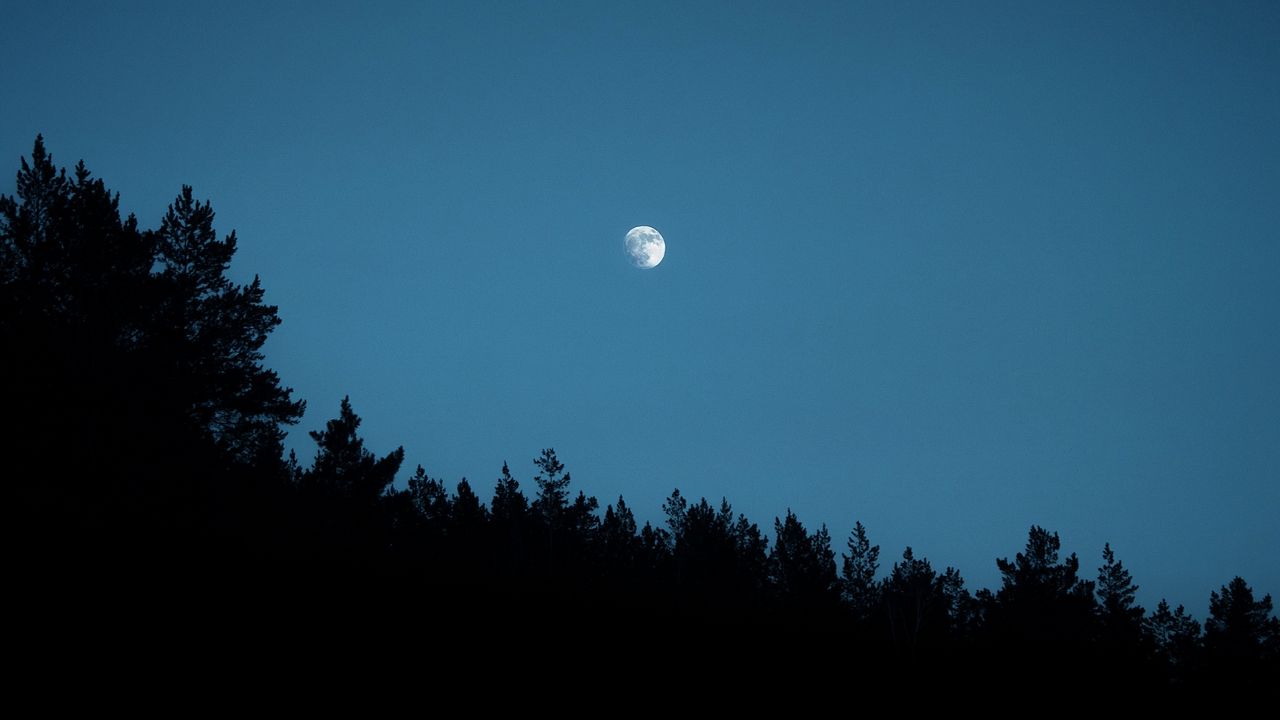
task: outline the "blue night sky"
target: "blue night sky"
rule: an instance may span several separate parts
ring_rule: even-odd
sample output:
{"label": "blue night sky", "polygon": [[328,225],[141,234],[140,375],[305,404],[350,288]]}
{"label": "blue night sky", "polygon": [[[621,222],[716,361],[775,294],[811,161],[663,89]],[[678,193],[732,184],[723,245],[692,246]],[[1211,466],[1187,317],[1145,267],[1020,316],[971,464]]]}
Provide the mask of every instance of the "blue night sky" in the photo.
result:
{"label": "blue night sky", "polygon": [[[1106,540],[1133,571],[1146,606],[1165,596],[1204,617],[1209,592],[1240,573],[1262,594],[1280,586],[1280,52],[1280,3],[919,2],[874,3],[544,2],[359,4],[5,3],[0,24],[0,192],[13,193],[13,174],[39,131],[62,166],[82,158],[152,228],[185,182],[214,204],[221,232],[239,231],[235,278],[260,277],[285,321],[268,344],[268,362],[310,407],[288,442],[309,462],[309,438],[349,393],[373,451],[407,448],[402,480],[416,463],[451,482],[467,475],[486,499],[505,458],[530,492],[534,455],[554,445],[580,488],[610,503],[622,492],[641,518],[655,520],[670,490],[728,500],[766,529],[790,506],[810,528],[827,522],[839,547],[857,518],[890,564],[908,543],[937,566],[956,565],[974,588],[998,582],[993,559],[1020,551],[1033,522],[1058,531],[1092,577]],[[633,225],[654,225],[667,239],[666,261],[648,272],[628,264],[622,238]]]}

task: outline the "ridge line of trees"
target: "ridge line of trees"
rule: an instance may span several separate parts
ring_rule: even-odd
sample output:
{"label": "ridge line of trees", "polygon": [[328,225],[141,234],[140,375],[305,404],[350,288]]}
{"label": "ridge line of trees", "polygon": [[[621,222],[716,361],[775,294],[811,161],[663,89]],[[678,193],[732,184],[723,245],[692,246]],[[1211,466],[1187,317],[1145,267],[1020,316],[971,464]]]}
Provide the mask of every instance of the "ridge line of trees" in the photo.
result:
{"label": "ridge line of trees", "polygon": [[880,549],[856,521],[838,560],[826,525],[810,531],[790,509],[774,521],[772,539],[722,497],[718,504],[672,492],[663,505],[664,525],[639,524],[622,496],[600,511],[597,499],[571,490],[571,475],[552,447],[535,457],[531,498],[504,461],[487,506],[464,477],[452,490],[418,465],[402,490],[392,484],[405,458],[401,447],[380,458],[365,447],[349,397],[323,429],[309,433],[317,448],[309,466],[282,451],[286,427],[297,422],[305,407],[265,364],[261,348],[279,320],[258,279],[240,286],[225,277],[238,242],[234,233],[217,238],[212,208],[184,185],[155,230],[142,230],[134,216],[120,217],[119,200],[79,162],[71,175],[57,168],[38,136],[29,161],[22,159],[14,196],[0,196],[0,368],[13,419],[0,447],[7,460],[6,521],[20,539],[16,573],[27,578],[110,573],[113,584],[212,571],[225,578],[388,579],[422,599],[463,598],[456,607],[517,602],[546,610],[625,615],[641,622],[736,623],[834,633],[872,650],[871,656],[927,664],[973,659],[1014,672],[1026,664],[1133,678],[1161,687],[1187,687],[1228,682],[1257,686],[1275,682],[1280,664],[1280,629],[1269,594],[1259,598],[1240,576],[1213,592],[1203,628],[1186,610],[1163,601],[1151,612],[1136,604],[1134,579],[1108,543],[1094,580],[1084,576],[1076,554],[1063,557],[1058,534],[1033,525],[1022,553],[996,561],[1002,585],[971,593],[956,568],[936,569],[908,546],[881,578]]}

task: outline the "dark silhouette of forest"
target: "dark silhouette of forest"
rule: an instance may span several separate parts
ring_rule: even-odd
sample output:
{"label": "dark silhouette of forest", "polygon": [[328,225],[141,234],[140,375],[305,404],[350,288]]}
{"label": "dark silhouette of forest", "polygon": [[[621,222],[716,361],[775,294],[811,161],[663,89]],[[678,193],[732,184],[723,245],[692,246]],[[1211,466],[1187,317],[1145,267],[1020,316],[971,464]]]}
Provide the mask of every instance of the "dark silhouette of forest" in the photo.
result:
{"label": "dark silhouette of forest", "polygon": [[[1001,587],[971,591],[955,568],[937,568],[910,549],[886,558],[859,521],[845,539],[805,525],[789,511],[764,528],[720,502],[672,493],[661,508],[665,521],[641,525],[622,496],[604,505],[574,486],[564,463],[550,447],[529,465],[504,466],[480,490],[493,489],[488,505],[466,479],[451,487],[417,467],[402,490],[392,485],[405,457],[400,447],[381,457],[363,445],[356,410],[344,399],[324,428],[310,433],[317,448],[308,462],[283,453],[284,429],[300,420],[304,406],[264,363],[263,344],[280,320],[257,279],[242,286],[226,278],[238,239],[215,234],[213,210],[184,186],[154,230],[120,214],[118,197],[80,163],[69,173],[57,168],[38,137],[29,159],[21,160],[14,197],[0,197],[0,328],[7,417],[3,434],[5,522],[10,531],[9,594],[35,623],[173,623],[188,625],[357,624],[391,613],[416,637],[470,632],[480,643],[506,637],[585,648],[615,641],[617,654],[656,644],[672,655],[724,637],[799,638],[832,651],[836,667],[972,681],[1088,679],[1094,688],[1197,692],[1226,686],[1274,690],[1280,666],[1280,629],[1270,596],[1258,597],[1242,577],[1231,577],[1210,595],[1210,615],[1201,623],[1181,607],[1142,608],[1135,601],[1136,582],[1109,544],[1091,564],[1061,551],[1058,534],[1035,525],[1011,558],[997,559]],[[814,660],[799,655],[771,661],[801,666]]]}

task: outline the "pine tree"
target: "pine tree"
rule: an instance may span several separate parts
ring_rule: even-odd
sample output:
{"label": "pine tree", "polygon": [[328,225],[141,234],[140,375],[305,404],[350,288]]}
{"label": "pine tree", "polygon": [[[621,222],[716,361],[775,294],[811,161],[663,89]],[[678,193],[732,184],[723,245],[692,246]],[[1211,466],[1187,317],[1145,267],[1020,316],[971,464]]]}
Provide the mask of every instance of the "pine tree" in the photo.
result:
{"label": "pine tree", "polygon": [[318,446],[312,467],[303,474],[302,486],[306,489],[337,497],[348,498],[362,504],[372,503],[389,488],[404,458],[402,446],[380,459],[364,448],[364,443],[357,433],[361,420],[354,412],[347,396],[341,402],[339,417],[328,421],[324,430],[309,433]]}
{"label": "pine tree", "polygon": [[952,638],[958,642],[969,641],[977,628],[979,621],[979,604],[965,587],[964,580],[959,571],[951,567],[947,567],[939,579],[943,598]]}
{"label": "pine tree", "polygon": [[14,294],[33,292],[35,285],[46,285],[47,291],[60,280],[59,273],[67,264],[60,256],[64,248],[58,237],[58,230],[69,204],[70,185],[64,170],[58,170],[53,163],[53,157],[46,151],[42,136],[38,135],[34,143],[30,164],[22,157],[16,180],[16,197],[0,196],[0,280],[10,295],[0,307],[10,312],[24,307],[34,309],[36,303],[16,304]]}
{"label": "pine tree", "polygon": [[207,479],[215,462],[184,431],[150,381],[151,364],[137,352],[140,337],[150,329],[147,312],[151,289],[152,252],[133,216],[121,221],[117,198],[80,163],[73,178],[57,167],[38,135],[29,162],[24,158],[16,178],[16,197],[0,196],[0,386],[10,420],[0,438],[0,454],[7,458],[4,506],[11,509],[11,524],[29,524],[31,531],[44,538],[52,527],[60,529],[47,542],[66,542],[73,557],[90,555],[143,525],[167,525],[194,530],[208,520]]}
{"label": "pine tree", "polygon": [[607,506],[598,534],[598,542],[603,568],[606,574],[615,577],[629,574],[636,563],[640,550],[640,539],[637,534],[637,526],[634,515],[620,495],[616,505]]}
{"label": "pine tree", "polygon": [[500,478],[496,481],[491,508],[491,516],[499,569],[508,576],[520,576],[528,571],[526,552],[527,531],[530,520],[529,502],[520,489],[519,482],[512,476],[508,464],[504,461]]}
{"label": "pine tree", "polygon": [[488,575],[491,567],[491,550],[489,530],[489,515],[484,505],[464,477],[457,485],[451,504],[451,510],[447,528],[446,547],[451,559],[454,576],[471,583]]}
{"label": "pine tree", "polygon": [[[135,217],[120,220],[118,195],[114,195],[79,162],[71,179],[57,169],[38,136],[29,165],[24,159],[17,180],[18,198],[0,197],[0,331],[6,346],[24,347],[45,366],[36,373],[19,373],[53,415],[64,414],[49,391],[65,392],[71,397],[99,398],[98,408],[76,410],[79,422],[115,422],[153,422],[167,434],[180,435],[188,425],[216,443],[225,459],[280,468],[282,426],[298,421],[304,408],[263,364],[261,349],[269,333],[280,323],[275,307],[264,305],[262,284],[235,285],[224,276],[235,250],[235,234],[217,241],[210,204],[196,202],[186,186],[155,231],[140,232]],[[134,420],[122,417],[125,405],[138,414]],[[98,428],[84,432],[104,436]]]}
{"label": "pine tree", "polygon": [[413,507],[429,528],[441,535],[451,515],[451,501],[443,481],[429,477],[422,466],[418,465],[414,473],[407,482],[408,491]]}
{"label": "pine tree", "polygon": [[1037,663],[1007,668],[1014,673],[1030,672],[1042,664],[1053,663],[1060,669],[1078,670],[1077,659],[1088,654],[1095,631],[1094,583],[1078,578],[1079,561],[1075,553],[1060,561],[1061,544],[1058,535],[1034,525],[1029,532],[1026,548],[1011,561],[1002,558],[995,561],[1002,576],[1002,586],[985,609],[991,635],[1005,657],[1013,657],[1020,653],[1037,658]]}
{"label": "pine tree", "polygon": [[664,502],[663,511],[666,516],[667,530],[674,543],[684,534],[684,529],[687,522],[688,504],[687,500],[683,497],[678,489],[674,489],[672,493]]}
{"label": "pine tree", "polygon": [[1090,597],[1094,591],[1093,582],[1079,580],[1079,560],[1074,553],[1060,563],[1059,554],[1061,543],[1058,535],[1034,525],[1030,530],[1025,552],[1017,554],[1013,563],[1004,558],[996,561],[1002,576],[1002,593],[1011,598],[1022,596],[1040,596],[1049,598]]}
{"label": "pine tree", "polygon": [[564,514],[564,526],[568,535],[579,545],[589,544],[594,538],[599,526],[598,507],[598,502],[595,497],[587,496],[580,490],[573,503],[566,508]]}
{"label": "pine tree", "polygon": [[213,226],[214,213],[209,203],[195,201],[191,186],[184,186],[177,199],[169,207],[159,229],[153,233],[163,299],[157,311],[160,331],[176,363],[177,381],[173,384],[191,419],[233,457],[244,462],[279,454],[284,433],[279,426],[296,422],[304,410],[304,403],[291,401],[291,390],[281,386],[277,374],[263,366],[262,347],[271,331],[280,324],[276,307],[263,304],[264,291],[257,276],[247,285],[237,285],[226,277],[237,243],[235,232],[219,241]]}
{"label": "pine tree", "polygon": [[450,522],[454,532],[458,534],[474,535],[480,533],[488,520],[489,514],[485,506],[471,488],[466,478],[462,478],[457,485],[451,505]]}
{"label": "pine tree", "polygon": [[[6,438],[21,457],[60,457],[44,488],[31,490],[36,506],[59,507],[67,525],[99,537],[101,547],[146,525],[180,528],[192,542],[214,544],[226,533],[240,535],[271,524],[264,516],[247,523],[245,516],[279,500],[290,471],[281,459],[281,425],[296,421],[302,409],[262,366],[259,348],[277,322],[274,309],[263,306],[259,284],[196,297],[195,283],[180,283],[167,263],[175,248],[161,248],[162,232],[141,232],[134,217],[120,219],[119,198],[78,162],[71,177],[57,168],[38,137],[29,164],[24,160],[17,179],[17,198],[0,197],[0,346],[23,351],[0,353],[0,378],[12,411],[23,418],[22,429]],[[234,246],[190,247],[186,277],[210,254],[219,257],[201,276],[211,280],[219,277]],[[180,547],[177,539],[153,547]],[[49,502],[35,498],[42,494],[57,496]]]}
{"label": "pine tree", "polygon": [[565,466],[559,461],[553,448],[548,448],[541,451],[541,456],[532,462],[540,469],[535,479],[539,492],[533,503],[534,512],[541,517],[544,523],[550,528],[558,526],[566,509],[568,493],[567,489],[570,483],[570,475],[564,472]]}
{"label": "pine tree", "polygon": [[1211,658],[1226,665],[1231,665],[1280,660],[1280,622],[1274,614],[1272,598],[1269,594],[1255,601],[1253,591],[1243,578],[1237,576],[1210,595],[1210,616],[1205,624],[1204,644]]}
{"label": "pine tree", "polygon": [[703,497],[696,503],[689,503],[676,489],[663,504],[670,530],[671,560],[676,588],[695,614],[715,612],[735,613],[748,612],[759,602],[761,593],[768,583],[767,541],[756,526],[739,515],[736,520],[728,501],[723,499],[718,510]]}
{"label": "pine tree", "polygon": [[540,548],[548,575],[562,574],[587,563],[588,549],[599,521],[596,514],[599,501],[580,492],[571,505],[568,500],[568,488],[572,479],[552,448],[546,448],[534,462],[540,471],[534,479],[540,491],[531,506],[532,515],[541,523],[545,546]]}
{"label": "pine tree", "polygon": [[1134,601],[1138,586],[1133,583],[1131,574],[1116,557],[1110,545],[1105,543],[1103,553],[1104,564],[1099,568],[1096,591],[1103,643],[1112,657],[1123,654],[1137,656],[1143,654],[1141,646],[1145,610]]}
{"label": "pine tree", "polygon": [[[70,392],[108,397],[112,394],[137,394],[131,377],[104,377],[135,365],[138,358],[121,359],[124,352],[138,349],[142,337],[153,331],[147,315],[154,292],[152,285],[152,247],[132,216],[121,221],[118,196],[108,192],[101,180],[94,179],[81,161],[72,179],[56,168],[40,137],[36,137],[30,165],[24,158],[16,180],[17,197],[0,196],[0,339],[10,351],[1,355],[6,380],[22,378],[5,397],[11,402],[31,393],[33,402],[50,403],[49,393]],[[101,387],[72,389],[67,386],[94,383]]]}
{"label": "pine tree", "polygon": [[787,603],[809,608],[826,607],[837,597],[834,592],[836,577],[834,554],[830,546],[830,538],[825,525],[811,536],[789,508],[783,521],[775,518],[775,537],[773,549],[769,556],[769,573],[772,587]]}
{"label": "pine tree", "polygon": [[1176,680],[1184,680],[1196,665],[1202,648],[1201,625],[1186,612],[1183,606],[1179,605],[1175,611],[1171,611],[1168,602],[1162,599],[1153,613],[1145,619],[1144,626],[1155,647],[1158,657],[1166,666],[1171,677]]}
{"label": "pine tree", "polygon": [[[769,548],[768,538],[764,535],[756,524],[752,522],[743,514],[739,514],[731,529],[732,544],[736,549],[736,562],[739,567],[739,573],[745,579],[746,585],[751,591],[760,591],[764,586],[768,573],[768,561],[767,556]],[[722,509],[726,514],[730,512],[727,500],[722,502]]]}
{"label": "pine tree", "polygon": [[668,568],[671,558],[672,541],[668,531],[661,528],[655,528],[647,521],[639,534],[639,564],[645,572],[651,583],[657,584],[657,578],[661,577],[665,579],[665,572]]}
{"label": "pine tree", "polygon": [[851,610],[856,620],[866,623],[879,604],[879,589],[875,579],[878,567],[879,546],[870,544],[865,528],[861,522],[857,522],[847,542],[848,554],[842,554],[841,596]]}
{"label": "pine tree", "polygon": [[501,476],[496,483],[492,504],[492,515],[495,520],[505,523],[523,522],[528,512],[529,505],[527,499],[519,489],[519,482],[511,475],[508,464],[504,462],[501,472]]}
{"label": "pine tree", "polygon": [[942,577],[938,576],[927,559],[916,559],[911,547],[906,547],[900,562],[895,563],[882,585],[881,593],[888,616],[891,640],[899,653],[914,656],[924,647],[935,646],[946,641],[949,623],[948,609],[951,599]]}

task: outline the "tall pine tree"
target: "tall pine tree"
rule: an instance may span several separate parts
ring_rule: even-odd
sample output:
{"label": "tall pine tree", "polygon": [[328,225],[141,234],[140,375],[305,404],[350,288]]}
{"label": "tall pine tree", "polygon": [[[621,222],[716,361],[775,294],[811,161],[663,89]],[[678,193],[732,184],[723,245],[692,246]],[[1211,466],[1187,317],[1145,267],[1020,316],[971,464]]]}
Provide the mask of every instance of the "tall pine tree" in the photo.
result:
{"label": "tall pine tree", "polygon": [[334,497],[347,499],[359,505],[370,505],[389,488],[404,458],[404,447],[398,448],[382,458],[378,458],[364,447],[363,439],[356,433],[362,421],[355,413],[347,396],[341,401],[339,417],[328,421],[324,430],[309,433],[317,445],[317,452],[311,468],[302,474],[303,489]]}
{"label": "tall pine tree", "polygon": [[247,285],[234,284],[226,275],[237,247],[234,231],[220,241],[213,227],[214,213],[209,203],[195,200],[191,186],[185,186],[169,208],[158,230],[153,233],[161,299],[157,311],[159,341],[168,343],[176,376],[173,387],[190,418],[234,458],[245,462],[279,455],[283,432],[280,425],[296,422],[304,410],[303,402],[292,402],[290,389],[282,387],[275,372],[263,367],[262,347],[271,331],[280,323],[276,307],[264,304],[264,291],[257,276]]}
{"label": "tall pine tree", "polygon": [[878,568],[879,546],[870,544],[864,525],[859,520],[847,540],[848,554],[842,554],[841,595],[857,622],[866,623],[879,605],[879,588],[875,579]]}

